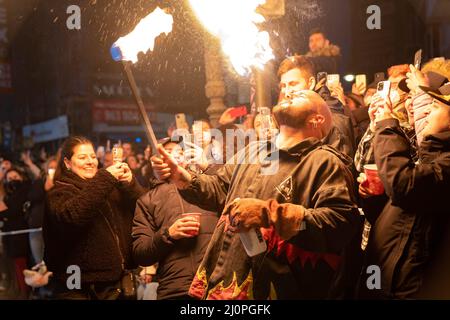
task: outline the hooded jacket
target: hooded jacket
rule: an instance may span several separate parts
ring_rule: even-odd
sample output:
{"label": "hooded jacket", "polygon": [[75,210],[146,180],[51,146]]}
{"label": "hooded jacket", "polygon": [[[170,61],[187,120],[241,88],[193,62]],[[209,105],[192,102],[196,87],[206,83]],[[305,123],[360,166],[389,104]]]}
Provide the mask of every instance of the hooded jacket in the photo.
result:
{"label": "hooded jacket", "polygon": [[[333,283],[334,276],[340,265],[340,255],[351,239],[357,228],[359,216],[354,200],[352,176],[347,167],[350,161],[348,157],[312,138],[303,141],[287,150],[277,150],[269,152],[266,145],[251,144],[241,151],[228,163],[213,176],[195,175],[189,188],[179,192],[188,200],[218,211],[237,198],[254,198],[262,200],[274,199],[280,203],[292,203],[303,207],[305,211],[304,222],[305,228],[288,241],[283,241],[273,228],[261,229],[268,246],[267,252],[252,258],[248,257],[242,244],[239,235],[226,228],[226,216],[221,216],[205,255],[190,289],[192,297],[208,299],[325,299]],[[239,159],[251,159],[256,154],[260,154],[260,159],[267,159],[254,165],[249,161],[240,164]],[[276,152],[279,157],[272,158]]]}
{"label": "hooded jacket", "polygon": [[[450,212],[448,204],[448,197],[450,193],[450,131],[429,136],[425,138],[420,147],[419,153],[420,163],[416,165],[411,156],[410,143],[400,127],[399,122],[393,118],[378,122],[375,137],[375,161],[379,169],[379,173],[389,199],[382,212],[372,211],[368,219],[373,223],[367,250],[368,258],[367,265],[378,265],[381,270],[381,289],[369,294],[384,298],[414,298],[426,283],[425,275],[430,265],[439,258],[437,253],[445,244],[442,239],[449,231],[448,217]],[[448,249],[439,253],[448,255]]]}

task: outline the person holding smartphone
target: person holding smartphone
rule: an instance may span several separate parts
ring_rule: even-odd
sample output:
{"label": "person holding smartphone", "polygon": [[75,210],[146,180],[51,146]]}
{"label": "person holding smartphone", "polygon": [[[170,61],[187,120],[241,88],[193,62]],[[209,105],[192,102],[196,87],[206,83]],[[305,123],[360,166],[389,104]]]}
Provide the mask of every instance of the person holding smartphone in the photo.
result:
{"label": "person holding smartphone", "polygon": [[[136,181],[126,163],[118,162],[107,168],[98,169],[98,161],[91,141],[84,137],[72,136],[64,142],[54,178],[54,187],[48,192],[47,199],[48,210],[45,211],[43,228],[45,242],[44,259],[49,270],[53,272],[54,295],[56,299],[82,299],[95,300],[132,298],[124,295],[129,291],[130,270],[136,267],[131,257],[131,231],[134,208],[137,200],[144,191]],[[67,285],[67,280],[71,273],[67,274],[68,267],[76,265],[81,269],[80,287],[71,290]]]}
{"label": "person holding smartphone", "polygon": [[[419,162],[411,156],[412,151],[410,142],[403,132],[399,120],[394,117],[394,106],[389,96],[382,104],[375,118],[374,156],[386,193],[386,198],[383,203],[368,190],[363,190],[366,216],[372,225],[366,251],[366,266],[377,265],[381,270],[381,290],[369,290],[361,285],[360,298],[399,299],[413,299],[417,298],[436,299],[448,299],[450,295],[450,286],[446,276],[450,259],[448,251],[448,238],[450,234],[450,222],[448,214],[448,192],[450,188],[450,83],[446,88],[442,87],[438,90],[422,87],[434,100],[428,110],[427,124],[423,131],[424,139],[420,145]],[[361,282],[365,284],[367,277],[363,271]]]}
{"label": "person holding smartphone", "polygon": [[[368,111],[370,120],[369,126],[359,142],[354,158],[355,165],[358,172],[363,173],[364,171],[364,165],[374,163],[374,146],[373,141],[376,125],[375,121],[377,112],[384,103],[387,97],[387,95],[392,102],[393,106],[393,116],[400,121],[402,128],[410,141],[413,152],[412,156],[417,159],[416,144],[417,146],[416,135],[413,126],[410,125],[408,118],[408,113],[406,108],[406,104],[408,99],[408,94],[400,89],[398,85],[405,78],[408,71],[407,65],[400,65],[389,68],[389,77],[387,82],[381,81],[376,84],[376,91],[371,100]],[[387,89],[389,93],[385,93]],[[379,86],[380,83],[384,85]]]}

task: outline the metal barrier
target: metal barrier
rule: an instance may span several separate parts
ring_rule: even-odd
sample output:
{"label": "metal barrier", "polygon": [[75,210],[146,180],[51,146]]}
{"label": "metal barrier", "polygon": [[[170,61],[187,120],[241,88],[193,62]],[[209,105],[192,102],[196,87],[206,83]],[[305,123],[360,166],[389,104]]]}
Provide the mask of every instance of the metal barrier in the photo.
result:
{"label": "metal barrier", "polygon": [[31,233],[41,232],[42,230],[42,228],[37,228],[33,229],[30,229],[20,230],[5,232],[0,232],[0,236],[4,236],[15,235]]}

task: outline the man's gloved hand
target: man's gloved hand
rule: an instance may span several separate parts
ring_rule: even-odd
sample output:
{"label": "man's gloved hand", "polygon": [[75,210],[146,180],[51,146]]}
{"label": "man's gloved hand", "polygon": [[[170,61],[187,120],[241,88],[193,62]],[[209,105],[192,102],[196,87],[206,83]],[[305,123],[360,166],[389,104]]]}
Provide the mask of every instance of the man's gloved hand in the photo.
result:
{"label": "man's gloved hand", "polygon": [[229,216],[230,223],[232,227],[236,227],[238,231],[261,227],[266,228],[273,226],[278,234],[282,239],[288,240],[297,234],[300,230],[304,216],[305,208],[299,205],[289,204],[280,204],[274,199],[265,201],[251,198],[243,199],[237,198],[224,209],[224,214]]}

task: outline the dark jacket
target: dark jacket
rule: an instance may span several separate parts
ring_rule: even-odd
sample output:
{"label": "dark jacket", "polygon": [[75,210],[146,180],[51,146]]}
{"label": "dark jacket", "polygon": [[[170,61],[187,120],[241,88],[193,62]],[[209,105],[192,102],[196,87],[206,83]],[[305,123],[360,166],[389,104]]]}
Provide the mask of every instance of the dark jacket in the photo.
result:
{"label": "dark jacket", "polygon": [[54,187],[48,194],[48,209],[45,213],[44,220],[45,260],[49,270],[53,272],[55,278],[65,282],[68,275],[67,269],[69,265],[76,265],[80,267],[82,275],[81,283],[107,282],[119,280],[124,269],[131,269],[135,266],[131,258],[132,246],[131,232],[133,215],[136,201],[143,191],[133,178],[131,184],[120,183],[105,169],[100,169],[92,179],[84,180],[72,172],[67,172],[56,182]]}
{"label": "dark jacket", "polygon": [[[8,208],[8,209],[0,213],[0,220],[5,224],[1,230],[2,232],[16,231],[28,229],[27,218],[29,207],[29,203],[28,195],[32,184],[28,181],[24,181],[13,191],[7,193],[4,200],[5,204]],[[11,258],[28,257],[29,251],[29,242],[27,234],[21,234],[17,235],[10,235],[2,237],[3,244],[7,255]]]}
{"label": "dark jacket", "polygon": [[41,228],[42,226],[45,208],[46,197],[45,184],[45,178],[41,178],[33,181],[29,194],[29,199],[31,203],[28,221],[27,221],[30,228]]}
{"label": "dark jacket", "polygon": [[315,52],[309,52],[305,55],[314,63],[315,70],[319,72],[327,72],[328,74],[332,74],[339,73],[339,66],[341,57],[341,53],[340,48],[336,45],[331,44]]}
{"label": "dark jacket", "polygon": [[397,120],[389,119],[378,123],[375,135],[375,160],[389,200],[379,216],[376,216],[376,210],[370,213],[368,219],[374,223],[371,231],[367,250],[368,258],[367,265],[378,265],[381,269],[381,291],[371,293],[382,298],[411,298],[416,297],[418,292],[425,283],[426,270],[437,257],[436,253],[443,245],[447,246],[446,254],[448,254],[448,244],[444,244],[442,238],[448,228],[448,218],[450,211],[448,204],[448,197],[450,193],[450,132],[442,133],[427,137],[421,145],[419,151],[420,163],[416,164],[412,159],[410,142],[401,129]]}
{"label": "dark jacket", "polygon": [[[158,263],[157,275],[159,284],[157,297],[161,300],[187,296],[189,288],[208,245],[218,219],[216,213],[204,210],[186,201],[180,196],[176,187],[170,183],[158,182],[154,188],[138,200],[134,218],[133,233],[133,253],[136,262],[143,266],[148,266]],[[170,227],[184,213],[201,213],[200,224],[200,234],[196,238],[182,239],[173,242],[164,235],[164,230]]]}
{"label": "dark jacket", "polygon": [[329,145],[353,159],[356,149],[353,125],[351,118],[345,115],[344,107],[339,100],[331,96],[329,89],[325,85],[319,89],[318,94],[324,99],[331,111],[333,127],[328,135],[323,139],[324,143]]}
{"label": "dark jacket", "polygon": [[370,124],[370,118],[368,112],[368,107],[361,107],[351,111],[352,113],[353,118],[355,122],[354,124],[355,140],[355,146],[358,146],[359,143]]}
{"label": "dark jacket", "polygon": [[[340,255],[355,233],[359,219],[357,208],[354,202],[353,183],[351,175],[344,162],[352,161],[340,153],[316,139],[308,139],[287,150],[276,150],[269,154],[265,143],[258,148],[251,144],[237,154],[234,160],[228,163],[214,175],[196,175],[189,188],[180,192],[186,199],[220,212],[224,206],[237,198],[256,198],[262,200],[276,199],[280,203],[291,203],[301,206],[305,209],[305,228],[288,241],[283,241],[273,228],[263,229],[263,235],[268,245],[267,253],[251,258],[247,256],[238,234],[225,229],[227,216],[222,215],[198,272],[191,286],[190,293],[193,297],[211,299],[322,299],[327,297],[341,260]],[[267,163],[250,164],[257,151],[261,160],[266,159]],[[241,159],[251,159],[244,163],[240,163]]]}

